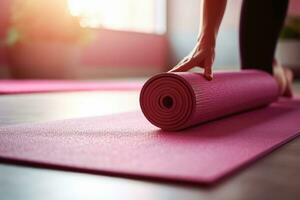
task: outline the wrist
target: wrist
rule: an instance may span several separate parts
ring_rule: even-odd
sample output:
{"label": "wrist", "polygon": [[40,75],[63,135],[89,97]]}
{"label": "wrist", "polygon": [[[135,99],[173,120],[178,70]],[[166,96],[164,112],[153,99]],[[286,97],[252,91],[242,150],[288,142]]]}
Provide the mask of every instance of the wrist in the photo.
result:
{"label": "wrist", "polygon": [[209,48],[214,49],[216,44],[216,39],[215,34],[200,34],[198,37],[197,41],[197,45],[200,46],[207,48]]}

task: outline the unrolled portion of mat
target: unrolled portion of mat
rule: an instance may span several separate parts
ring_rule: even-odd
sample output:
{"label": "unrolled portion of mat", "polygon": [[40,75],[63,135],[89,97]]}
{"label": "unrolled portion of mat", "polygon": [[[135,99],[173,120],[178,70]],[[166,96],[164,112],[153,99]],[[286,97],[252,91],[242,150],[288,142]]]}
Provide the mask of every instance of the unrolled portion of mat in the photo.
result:
{"label": "unrolled portion of mat", "polygon": [[270,104],[278,99],[279,91],[277,84],[272,76],[264,72],[255,70],[247,70],[235,72],[215,72],[213,81],[207,81],[201,74],[193,73],[165,73],[155,76],[146,82],[141,92],[140,99],[140,104],[143,112],[147,119],[153,124],[165,130],[179,130],[217,118],[263,106]]}
{"label": "unrolled portion of mat", "polygon": [[142,83],[138,82],[106,81],[85,81],[51,80],[0,80],[0,94],[11,94],[34,93],[57,92],[82,91],[119,91],[138,90],[142,87]]}
{"label": "unrolled portion of mat", "polygon": [[197,127],[188,129],[181,132],[165,132],[149,123],[140,112],[121,114],[112,116],[61,121],[39,124],[34,124],[0,127],[0,160],[52,168],[113,175],[130,176],[136,178],[154,178],[158,180],[164,180],[210,184],[215,182],[263,156],[299,135],[300,127],[300,100],[282,100],[267,107],[247,112],[207,123]]}

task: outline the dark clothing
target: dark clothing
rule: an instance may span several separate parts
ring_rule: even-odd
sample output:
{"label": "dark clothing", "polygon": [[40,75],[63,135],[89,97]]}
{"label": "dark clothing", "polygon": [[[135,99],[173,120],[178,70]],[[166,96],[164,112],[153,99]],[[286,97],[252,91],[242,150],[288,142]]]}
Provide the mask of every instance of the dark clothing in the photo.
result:
{"label": "dark clothing", "polygon": [[244,0],[242,7],[242,11],[240,25],[240,43],[241,61],[242,69],[257,69],[265,71],[273,74],[273,64],[274,56],[278,39],[286,17],[288,8],[289,0]]}

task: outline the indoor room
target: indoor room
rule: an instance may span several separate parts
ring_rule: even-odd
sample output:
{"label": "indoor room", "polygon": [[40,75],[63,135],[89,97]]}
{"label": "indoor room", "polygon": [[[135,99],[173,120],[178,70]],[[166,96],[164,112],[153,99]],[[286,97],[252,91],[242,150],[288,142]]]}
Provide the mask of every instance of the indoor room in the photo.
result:
{"label": "indoor room", "polygon": [[300,199],[299,187],[300,183],[300,62],[300,0],[70,0],[0,0],[0,189],[1,199],[124,199],[283,199],[296,200]]}

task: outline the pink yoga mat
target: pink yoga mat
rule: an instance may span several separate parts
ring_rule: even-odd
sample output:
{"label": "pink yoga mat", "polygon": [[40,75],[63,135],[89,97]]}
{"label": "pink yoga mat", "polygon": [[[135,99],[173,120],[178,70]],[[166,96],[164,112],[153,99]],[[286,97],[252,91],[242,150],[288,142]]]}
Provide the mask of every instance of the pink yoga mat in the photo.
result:
{"label": "pink yoga mat", "polygon": [[4,161],[68,170],[140,178],[208,184],[212,184],[263,156],[298,136],[300,129],[300,100],[282,100],[270,106],[209,122],[182,132],[166,132],[150,124],[141,112],[129,113],[103,117],[80,119],[37,124],[32,124],[2,127],[0,129],[0,160]]}
{"label": "pink yoga mat", "polygon": [[165,130],[180,130],[198,124],[212,120],[217,118],[270,104],[278,99],[279,91],[277,84],[271,75],[261,71],[249,70],[238,72],[223,72],[215,73],[213,81],[207,81],[201,74],[191,73],[166,73],[155,76],[148,81],[143,88],[140,97],[140,102],[142,110],[147,119],[153,124]]}
{"label": "pink yoga mat", "polygon": [[83,91],[119,91],[138,90],[142,87],[142,83],[136,82],[104,82],[96,81],[92,82],[84,81],[70,81],[48,80],[0,80],[0,94],[11,94],[34,93],[57,92]]}

